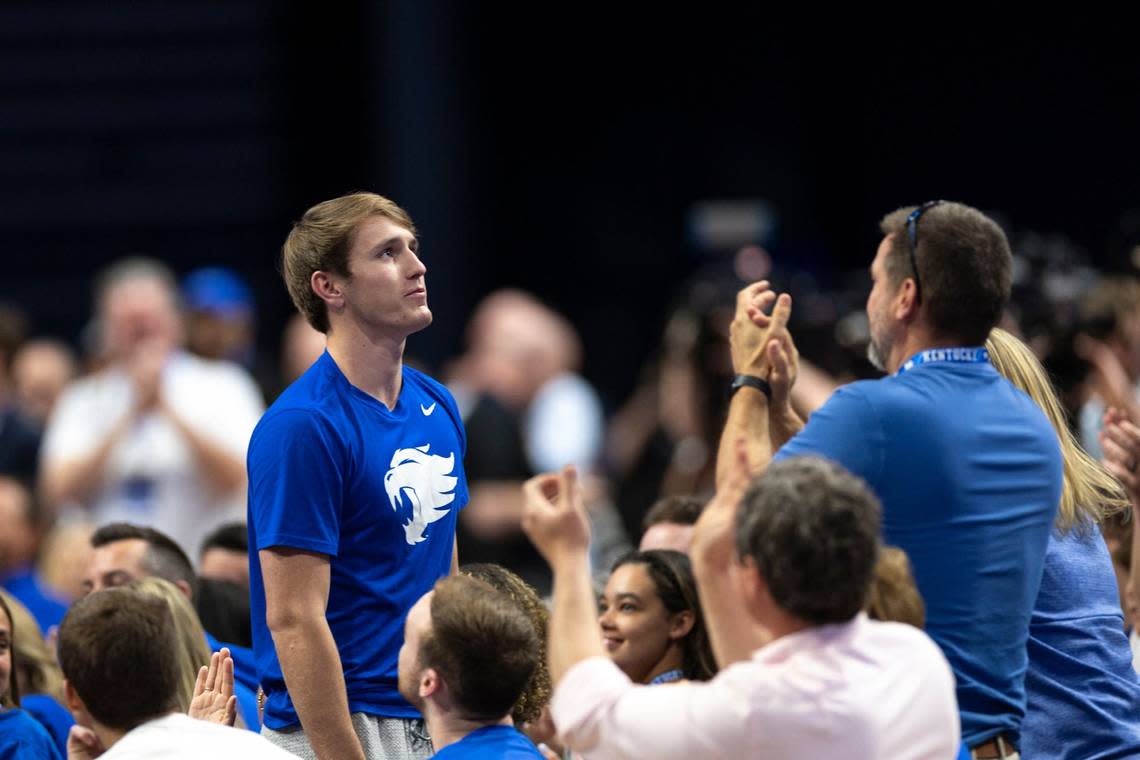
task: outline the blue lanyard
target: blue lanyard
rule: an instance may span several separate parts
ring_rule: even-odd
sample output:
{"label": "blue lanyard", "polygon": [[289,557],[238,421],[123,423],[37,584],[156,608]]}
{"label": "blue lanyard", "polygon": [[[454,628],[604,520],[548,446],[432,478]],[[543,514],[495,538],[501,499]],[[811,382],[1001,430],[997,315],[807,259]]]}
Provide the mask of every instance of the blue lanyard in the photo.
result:
{"label": "blue lanyard", "polygon": [[990,362],[989,352],[983,347],[953,347],[949,348],[937,348],[920,351],[900,366],[895,376],[899,376],[918,365],[940,363],[978,364]]}
{"label": "blue lanyard", "polygon": [[679,669],[673,669],[660,674],[651,680],[648,685],[655,685],[673,682],[683,679],[684,677],[683,671]]}

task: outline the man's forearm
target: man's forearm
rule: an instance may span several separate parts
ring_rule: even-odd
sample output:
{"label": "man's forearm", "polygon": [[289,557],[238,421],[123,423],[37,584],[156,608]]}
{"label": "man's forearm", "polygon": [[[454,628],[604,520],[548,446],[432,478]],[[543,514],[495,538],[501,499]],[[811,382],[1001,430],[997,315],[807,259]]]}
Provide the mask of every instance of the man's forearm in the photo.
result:
{"label": "man's forearm", "polygon": [[242,486],[246,480],[245,464],[240,457],[235,456],[202,435],[167,406],[164,411],[169,420],[179,431],[186,441],[201,472],[218,493],[227,494]]}
{"label": "man's forearm", "polygon": [[693,567],[698,587],[702,612],[710,644],[719,669],[723,669],[734,663],[749,660],[755,651],[767,643],[770,639],[766,632],[756,625],[755,621],[743,606],[729,577],[727,564],[722,561],[694,555]]}
{"label": "man's forearm", "polygon": [[559,563],[554,569],[553,602],[549,628],[549,657],[551,677],[556,684],[575,664],[591,657],[605,655],[597,622],[597,602],[591,581],[587,555],[583,552]]}
{"label": "man's forearm", "polygon": [[364,759],[364,753],[352,726],[342,666],[335,642],[326,620],[322,618],[302,621],[271,631],[288,690],[306,736],[317,756],[323,760]]}
{"label": "man's forearm", "polygon": [[84,502],[102,485],[106,466],[111,454],[135,420],[135,415],[129,414],[122,418],[90,453],[64,461],[47,464],[44,469],[41,485],[41,495],[54,510],[70,502]]}
{"label": "man's forearm", "polygon": [[744,440],[747,452],[750,471],[757,474],[765,470],[772,456],[772,449],[769,436],[768,400],[761,391],[746,386],[736,391],[730,403],[727,421],[719,445],[716,472],[716,483],[718,488],[723,487],[728,474],[732,469],[736,453],[737,441]]}
{"label": "man's forearm", "polygon": [[770,450],[773,454],[804,428],[804,422],[795,411],[789,407],[781,411],[771,410],[769,417],[769,428]]}

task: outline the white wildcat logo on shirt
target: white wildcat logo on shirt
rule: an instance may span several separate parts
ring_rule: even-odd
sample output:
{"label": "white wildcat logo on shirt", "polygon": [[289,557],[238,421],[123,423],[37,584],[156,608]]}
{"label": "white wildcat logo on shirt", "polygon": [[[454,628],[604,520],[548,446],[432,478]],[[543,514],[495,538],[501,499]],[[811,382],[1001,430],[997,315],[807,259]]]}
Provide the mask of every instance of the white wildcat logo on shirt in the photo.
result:
{"label": "white wildcat logo on shirt", "polygon": [[428,454],[430,443],[419,447],[398,449],[393,454],[389,470],[384,477],[385,489],[394,512],[406,503],[411,506],[412,518],[404,524],[406,542],[412,546],[428,538],[424,534],[427,525],[446,516],[449,510],[443,508],[455,499],[454,490],[459,479],[451,475],[455,461],[454,453],[446,457]]}

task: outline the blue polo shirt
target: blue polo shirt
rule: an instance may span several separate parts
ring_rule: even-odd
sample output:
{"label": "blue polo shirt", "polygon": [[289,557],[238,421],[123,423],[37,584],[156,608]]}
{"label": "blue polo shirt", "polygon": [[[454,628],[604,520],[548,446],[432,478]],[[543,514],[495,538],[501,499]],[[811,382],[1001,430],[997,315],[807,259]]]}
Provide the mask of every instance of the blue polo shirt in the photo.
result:
{"label": "blue polo shirt", "polygon": [[440,760],[542,760],[542,755],[528,738],[512,726],[495,725],[481,728],[473,731],[459,741],[443,748],[433,756]]}
{"label": "blue polo shirt", "polygon": [[393,410],[350,384],[327,352],[268,409],[253,433],[247,459],[249,475],[248,517],[252,632],[258,679],[266,694],[264,723],[275,731],[299,724],[266,623],[265,590],[257,552],[271,547],[292,547],[330,557],[330,587],[326,615],[343,667],[350,711],[389,717],[419,717],[419,713],[397,693],[397,656],[403,640],[404,617],[414,602],[450,571],[457,513],[468,501],[463,465],[466,443],[459,413],[451,394],[440,384],[405,365],[399,398]]}
{"label": "blue polo shirt", "polygon": [[1062,468],[1057,436],[1038,406],[986,362],[923,362],[900,374],[875,381],[861,381],[842,387],[812,416],[803,430],[776,454],[776,459],[809,455],[828,457],[864,479],[882,501],[884,541],[907,551],[926,607],[926,632],[939,644],[955,673],[964,742],[970,747],[1006,731],[1015,742],[1025,711],[1026,646],[1030,618],[1041,579],[1046,546],[1060,497]]}

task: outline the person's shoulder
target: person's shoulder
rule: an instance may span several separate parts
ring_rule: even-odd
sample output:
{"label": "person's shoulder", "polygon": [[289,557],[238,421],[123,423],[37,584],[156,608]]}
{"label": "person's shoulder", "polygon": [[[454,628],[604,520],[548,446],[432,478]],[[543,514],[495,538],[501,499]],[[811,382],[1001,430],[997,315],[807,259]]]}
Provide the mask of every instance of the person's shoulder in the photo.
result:
{"label": "person's shoulder", "polygon": [[445,399],[454,405],[454,400],[450,391],[444,384],[422,371],[405,364],[403,368],[404,380],[431,395]]}
{"label": "person's shoulder", "polygon": [[252,390],[260,395],[255,381],[250,373],[244,366],[228,360],[209,359],[184,351],[179,351],[172,356],[170,365],[176,382],[183,388],[217,389],[220,384],[244,391]]}
{"label": "person's shoulder", "polygon": [[57,408],[71,408],[88,404],[99,404],[103,402],[104,394],[122,391],[129,387],[129,382],[125,374],[117,366],[108,366],[77,378],[73,380],[64,387],[57,402]]}
{"label": "person's shoulder", "polygon": [[112,750],[121,751],[124,758],[166,756],[151,754],[159,750],[172,750],[176,747],[197,752],[217,752],[222,757],[228,757],[239,751],[246,760],[256,760],[260,758],[289,758],[293,756],[272,744],[259,734],[245,730],[196,719],[180,713],[174,713],[141,725],[127,733]]}
{"label": "person's shoulder", "polygon": [[[55,746],[50,735],[47,730],[37,719],[27,712],[19,708],[0,709],[0,750],[4,749],[6,745],[5,739],[15,742],[30,749]],[[54,757],[58,755],[41,755],[47,757]]]}
{"label": "person's shoulder", "polygon": [[514,727],[496,725],[479,728],[469,733],[459,741],[441,749],[435,756],[443,760],[463,758],[497,760],[522,760],[541,759],[542,755],[528,738]]}
{"label": "person's shoulder", "polygon": [[861,614],[857,622],[859,636],[879,651],[890,652],[898,656],[909,657],[910,662],[923,662],[933,665],[949,667],[940,648],[924,631],[906,623],[870,619],[865,614]]}
{"label": "person's shoulder", "polygon": [[848,419],[852,416],[869,414],[875,410],[883,400],[891,397],[890,389],[884,385],[884,379],[875,380],[858,380],[843,385],[836,389],[818,411],[825,410],[829,413],[840,413],[844,419]]}
{"label": "person's shoulder", "polygon": [[[326,364],[327,354],[325,354],[304,373],[286,388],[269,407],[262,419],[263,422],[278,416],[302,416],[306,414],[325,416],[332,414],[340,407],[340,397],[337,392],[335,377],[329,372]],[[302,413],[296,415],[290,413]]]}

